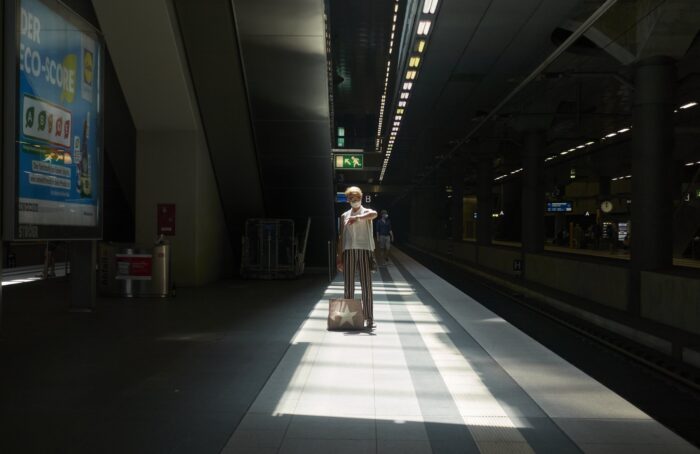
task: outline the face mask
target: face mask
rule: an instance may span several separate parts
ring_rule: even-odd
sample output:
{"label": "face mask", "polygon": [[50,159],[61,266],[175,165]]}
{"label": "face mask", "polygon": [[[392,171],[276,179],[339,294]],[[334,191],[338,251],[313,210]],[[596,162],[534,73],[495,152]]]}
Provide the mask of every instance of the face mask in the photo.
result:
{"label": "face mask", "polygon": [[359,201],[355,201],[350,203],[351,207],[357,209],[355,208],[359,208],[361,206],[361,202]]}

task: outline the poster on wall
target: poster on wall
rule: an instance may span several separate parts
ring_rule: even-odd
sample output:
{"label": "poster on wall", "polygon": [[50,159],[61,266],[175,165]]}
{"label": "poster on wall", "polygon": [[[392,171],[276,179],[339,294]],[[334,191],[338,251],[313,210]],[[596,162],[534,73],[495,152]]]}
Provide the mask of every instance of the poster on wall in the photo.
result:
{"label": "poster on wall", "polygon": [[16,18],[9,36],[16,42],[16,54],[4,58],[14,58],[16,64],[6,76],[6,106],[12,105],[13,113],[7,112],[6,118],[14,118],[14,125],[5,131],[15,131],[10,150],[4,152],[12,158],[5,160],[5,164],[6,188],[11,195],[5,197],[5,213],[13,213],[11,222],[5,222],[5,237],[9,239],[87,239],[101,237],[102,167],[102,102],[103,42],[97,31],[57,0],[18,0],[8,7],[15,9],[5,16]]}

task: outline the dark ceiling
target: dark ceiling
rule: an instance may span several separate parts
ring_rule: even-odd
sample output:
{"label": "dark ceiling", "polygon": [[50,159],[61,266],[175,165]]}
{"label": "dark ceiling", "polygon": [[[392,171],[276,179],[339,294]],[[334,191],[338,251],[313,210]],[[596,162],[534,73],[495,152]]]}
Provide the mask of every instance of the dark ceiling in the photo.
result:
{"label": "dark ceiling", "polygon": [[[334,146],[338,145],[336,135],[338,126],[345,128],[345,148],[360,149],[374,153],[380,101],[384,88],[384,83],[395,0],[329,0],[328,5],[332,47],[331,56],[334,73],[333,87],[334,105]],[[366,182],[377,175],[377,170],[345,172],[343,176],[345,182]],[[365,156],[365,167],[378,168],[381,164],[381,156]]]}
{"label": "dark ceiling", "polygon": [[[468,176],[474,174],[469,144],[454,152],[455,144],[471,132],[477,124],[600,6],[605,0],[440,0],[429,41],[384,180],[385,186],[405,186],[419,181],[440,165]],[[688,99],[698,94],[696,76],[699,71],[697,34],[700,27],[700,2],[693,0],[620,0],[573,45],[515,97],[472,138],[500,139],[501,145],[492,148],[497,172],[513,170],[519,166],[519,140],[523,129],[541,128],[547,131],[547,154],[594,139],[598,141],[606,133],[628,125],[631,121],[634,62],[655,55],[669,55],[679,60],[679,98]],[[394,2],[390,0],[329,0],[333,66],[337,75],[334,87],[335,126],[345,126],[347,136],[346,147],[373,150],[387,58]],[[343,183],[365,183],[378,181],[379,168],[368,172],[347,172],[339,175]],[[400,0],[400,14],[405,11],[411,0]],[[380,166],[382,160],[366,158],[367,165]],[[391,119],[393,111],[387,110],[385,124]],[[392,71],[392,82],[396,83],[396,71]],[[451,163],[444,156],[453,156]]]}

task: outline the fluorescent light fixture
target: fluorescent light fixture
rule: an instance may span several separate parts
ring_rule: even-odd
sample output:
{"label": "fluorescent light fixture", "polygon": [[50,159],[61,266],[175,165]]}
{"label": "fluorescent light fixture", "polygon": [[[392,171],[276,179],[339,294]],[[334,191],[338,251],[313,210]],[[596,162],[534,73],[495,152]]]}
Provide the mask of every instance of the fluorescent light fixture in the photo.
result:
{"label": "fluorescent light fixture", "polygon": [[693,162],[689,162],[684,165],[688,166],[692,166],[696,164]]}
{"label": "fluorescent light fixture", "polygon": [[428,35],[430,29],[431,23],[432,22],[428,20],[424,20],[419,22],[417,33],[419,35],[424,36]]}
{"label": "fluorescent light fixture", "polygon": [[399,6],[400,5],[396,4],[394,10],[394,12],[398,12]]}
{"label": "fluorescent light fixture", "polygon": [[681,108],[679,109],[686,109],[691,108],[697,105],[699,103],[695,102],[691,102],[679,107]]}
{"label": "fluorescent light fixture", "polygon": [[407,103],[406,101],[399,101],[398,105],[400,106],[398,107],[404,107],[408,104]]}
{"label": "fluorescent light fixture", "polygon": [[426,45],[426,41],[423,39],[422,39],[418,41],[417,46],[416,48],[417,52],[422,53],[424,50]]}
{"label": "fluorescent light fixture", "polygon": [[434,14],[436,10],[438,2],[438,0],[425,0],[425,2],[423,8],[423,13],[426,14]]}
{"label": "fluorescent light fixture", "polygon": [[412,88],[413,83],[411,82],[405,82],[403,85],[403,89],[406,90],[411,90]]}
{"label": "fluorescent light fixture", "polygon": [[628,175],[624,178],[631,179],[632,177],[632,175]]}
{"label": "fluorescent light fixture", "polygon": [[409,80],[414,80],[417,74],[417,71],[413,70],[409,70],[406,74],[406,79]]}
{"label": "fluorescent light fixture", "polygon": [[394,23],[392,26],[392,32],[395,32],[396,28],[396,24]]}
{"label": "fluorescent light fixture", "polygon": [[626,133],[626,132],[630,131],[630,128],[625,128],[621,129],[617,132],[620,134]]}
{"label": "fluorescent light fixture", "polygon": [[414,57],[411,57],[409,61],[409,67],[413,68],[417,68],[420,64],[420,57],[416,57],[418,56]]}
{"label": "fluorescent light fixture", "polygon": [[405,110],[402,108],[398,108],[400,109],[397,109],[396,113],[399,114],[403,114]]}
{"label": "fluorescent light fixture", "polygon": [[590,141],[586,143],[585,142],[585,146],[590,146],[596,143],[594,141]]}
{"label": "fluorescent light fixture", "polygon": [[402,115],[396,115],[395,118],[395,120],[400,121],[401,121],[402,117]]}
{"label": "fluorescent light fixture", "polygon": [[563,151],[559,154],[562,155],[566,155],[570,152],[566,151]]}
{"label": "fluorescent light fixture", "polygon": [[580,149],[585,148],[585,145],[580,145],[576,147],[576,149]]}
{"label": "fluorescent light fixture", "polygon": [[605,136],[605,138],[611,138],[616,136],[618,134],[614,132],[612,133],[610,133]]}
{"label": "fluorescent light fixture", "polygon": [[394,14],[393,19],[394,24],[397,20],[397,14]]}
{"label": "fluorescent light fixture", "polygon": [[409,95],[409,93],[407,92],[402,92],[400,96],[401,99],[408,99]]}

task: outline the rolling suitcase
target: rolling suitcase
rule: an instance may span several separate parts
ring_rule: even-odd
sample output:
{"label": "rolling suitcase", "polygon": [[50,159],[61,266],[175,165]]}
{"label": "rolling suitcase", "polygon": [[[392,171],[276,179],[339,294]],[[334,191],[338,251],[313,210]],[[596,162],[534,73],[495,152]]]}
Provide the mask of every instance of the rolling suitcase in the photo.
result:
{"label": "rolling suitcase", "polygon": [[360,300],[350,299],[330,299],[329,304],[329,309],[327,325],[328,330],[360,330],[364,329],[364,318],[362,308],[362,304]]}

